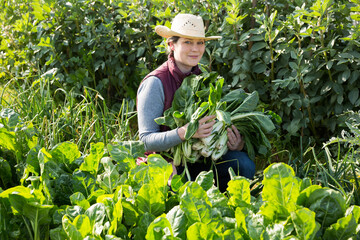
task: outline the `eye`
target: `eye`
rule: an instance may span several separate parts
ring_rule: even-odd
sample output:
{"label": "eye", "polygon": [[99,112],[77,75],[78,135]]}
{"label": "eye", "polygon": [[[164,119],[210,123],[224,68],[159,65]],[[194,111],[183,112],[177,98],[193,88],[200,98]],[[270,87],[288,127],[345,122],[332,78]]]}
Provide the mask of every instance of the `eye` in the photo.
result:
{"label": "eye", "polygon": [[185,41],[185,44],[191,44],[191,41]]}
{"label": "eye", "polygon": [[199,40],[198,45],[204,45],[206,43],[204,41],[200,41]]}

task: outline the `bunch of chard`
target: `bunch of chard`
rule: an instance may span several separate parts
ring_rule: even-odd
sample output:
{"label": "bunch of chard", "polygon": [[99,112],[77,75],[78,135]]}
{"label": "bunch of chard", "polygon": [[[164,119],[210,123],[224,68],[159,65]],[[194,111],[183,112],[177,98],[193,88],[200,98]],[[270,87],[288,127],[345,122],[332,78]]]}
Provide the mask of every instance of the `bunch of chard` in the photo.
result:
{"label": "bunch of chard", "polygon": [[[255,158],[255,152],[265,154],[271,146],[265,134],[273,130],[275,127],[269,116],[263,112],[256,111],[259,100],[258,92],[246,93],[240,89],[229,91],[225,94],[223,91],[224,78],[220,77],[216,72],[212,72],[199,75],[192,75],[184,79],[182,84],[175,94],[171,107],[164,112],[164,116],[160,117],[154,120],[160,125],[165,125],[173,129],[183,126],[189,122],[185,135],[185,141],[169,150],[173,155],[174,166],[186,165],[186,162],[192,162],[203,161],[208,158],[215,162],[228,151],[227,144],[228,139],[226,129],[232,125],[236,126],[245,141],[245,148],[250,158]],[[206,115],[216,115],[215,123],[212,130],[211,135],[205,138],[192,138],[199,126],[199,120]]]}

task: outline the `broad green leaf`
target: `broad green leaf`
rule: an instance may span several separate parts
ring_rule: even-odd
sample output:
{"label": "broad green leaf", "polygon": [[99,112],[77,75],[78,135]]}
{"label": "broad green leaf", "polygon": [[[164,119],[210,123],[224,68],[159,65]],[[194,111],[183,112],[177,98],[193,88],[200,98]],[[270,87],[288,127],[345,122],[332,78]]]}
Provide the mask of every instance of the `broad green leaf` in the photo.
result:
{"label": "broad green leaf", "polygon": [[147,233],[147,231],[150,225],[154,220],[155,218],[151,213],[145,212],[140,218],[137,224],[137,227],[136,227],[131,231],[134,235],[133,239],[138,240],[144,240]]}
{"label": "broad green leaf", "polygon": [[247,225],[248,232],[251,239],[261,239],[261,236],[262,234],[265,230],[267,225],[269,224],[266,220],[263,215],[259,214],[250,214],[248,218]]}
{"label": "broad green leaf", "polygon": [[118,168],[112,163],[112,159],[109,157],[103,157],[101,160],[101,164],[102,164],[104,168],[104,172],[102,174],[98,175],[97,176],[97,182],[101,188],[105,190],[105,191],[110,194],[114,192],[112,191],[119,185],[121,180]]}
{"label": "broad green leaf", "polygon": [[72,176],[73,188],[74,192],[80,192],[87,198],[94,192],[95,186],[96,181],[93,175],[88,172],[84,172],[79,170],[75,170],[77,171],[74,171]]}
{"label": "broad green leaf", "polygon": [[180,207],[184,212],[188,219],[190,224],[197,222],[208,224],[211,220],[211,209],[212,207],[210,202],[206,193],[200,185],[195,182],[190,182],[186,187],[180,199]]}
{"label": "broad green leaf", "polygon": [[282,240],[292,231],[288,232],[289,231],[284,224],[284,222],[279,223],[273,222],[267,226],[265,230],[262,234],[261,239],[266,240],[272,240],[276,239],[278,240]]}
{"label": "broad green leaf", "polygon": [[322,187],[318,185],[312,185],[306,188],[302,191],[301,192],[297,200],[297,204],[300,205],[305,206],[309,197],[311,193],[317,189],[319,189]]}
{"label": "broad green leaf", "polygon": [[185,239],[186,234],[186,230],[187,220],[185,213],[181,209],[179,205],[178,205],[174,207],[166,214],[166,217],[168,220],[170,222],[173,233],[174,236],[183,239]]}
{"label": "broad green leaf", "polygon": [[131,203],[127,201],[123,201],[122,203],[123,211],[124,224],[128,226],[133,226],[138,221],[139,213],[136,207]]}
{"label": "broad green leaf", "polygon": [[289,218],[289,216],[290,214],[288,209],[281,205],[277,205],[270,202],[266,202],[260,206],[259,213],[260,213],[268,220],[272,222],[280,221],[284,221]]}
{"label": "broad green leaf", "polygon": [[248,232],[246,220],[247,213],[245,212],[244,208],[237,207],[235,211],[236,227],[239,231],[245,235],[246,234],[248,234]]}
{"label": "broad green leaf", "polygon": [[0,128],[0,146],[5,148],[11,151],[15,151],[17,147],[16,146],[16,140],[15,133],[9,131],[4,128]]}
{"label": "broad green leaf", "polygon": [[251,49],[252,52],[255,52],[267,46],[267,43],[265,42],[258,42],[254,44],[253,45]]}
{"label": "broad green leaf", "polygon": [[299,180],[295,176],[294,170],[289,166],[283,163],[275,163],[272,164],[264,170],[264,178],[263,183],[264,187],[263,189],[262,196],[264,201],[277,206],[281,206],[285,208],[290,212],[296,209],[296,202],[299,195]]}
{"label": "broad green leaf", "polygon": [[209,190],[214,184],[214,175],[212,170],[207,172],[204,171],[199,173],[195,180],[205,191]]}
{"label": "broad green leaf", "polygon": [[96,235],[100,235],[102,231],[103,227],[103,223],[106,217],[106,209],[104,204],[102,203],[96,203],[92,205],[85,211],[85,215],[87,215],[89,220],[90,220],[90,224],[92,233]]}
{"label": "broad green leaf", "polygon": [[72,205],[77,205],[81,207],[85,210],[89,208],[90,207],[90,203],[86,200],[85,196],[80,192],[75,192],[77,193],[73,193],[70,197],[70,200]]}
{"label": "broad green leaf", "polygon": [[200,222],[196,222],[189,227],[186,232],[187,238],[189,240],[200,240],[217,239],[221,239],[221,235],[217,232],[214,229],[214,223],[216,226],[216,222],[215,222],[208,224]]}
{"label": "broad green leaf", "polygon": [[[185,179],[183,174],[179,175],[174,175],[172,178],[171,183],[171,187],[172,191],[177,192],[178,192],[181,187],[182,186],[183,186],[186,181],[186,179]],[[184,171],[183,173],[185,173]]]}
{"label": "broad green leaf", "polygon": [[302,208],[290,213],[291,214],[291,219],[293,223],[298,237],[303,240],[310,240],[315,238],[318,230],[319,230],[318,226],[316,223],[315,216],[315,212],[312,211],[306,208]]}
{"label": "broad green leaf", "polygon": [[155,186],[152,184],[144,184],[140,189],[136,198],[136,205],[140,211],[144,212],[142,213],[148,212],[154,215],[154,216],[158,216],[162,214],[165,210],[165,201],[163,193]]}
{"label": "broad green leaf", "polygon": [[185,139],[188,140],[195,134],[199,127],[199,122],[196,120],[191,120],[189,123],[189,124],[186,129],[185,135]]}
{"label": "broad green leaf", "polygon": [[133,185],[134,188],[138,186],[140,187],[144,184],[151,184],[153,185],[163,192],[164,196],[166,194],[168,187],[168,182],[169,178],[173,171],[172,165],[163,159],[160,155],[156,154],[150,154],[147,159],[147,164],[137,166],[131,170],[129,174],[129,178],[134,180],[137,183]]}
{"label": "broad green leaf", "polygon": [[38,147],[33,147],[28,153],[26,159],[26,171],[28,171],[35,174],[37,176],[41,175],[40,174],[40,167],[39,162],[38,155],[40,148]]}
{"label": "broad green leaf", "polygon": [[257,91],[254,91],[244,99],[244,100],[239,107],[238,107],[231,113],[232,117],[235,113],[241,113],[254,111],[256,108],[258,104],[259,100],[259,96]]}
{"label": "broad green leaf", "polygon": [[67,206],[65,210],[65,214],[62,216],[65,216],[71,220],[72,221],[78,216],[84,213],[86,211],[84,210],[79,206]]}
{"label": "broad green leaf", "polygon": [[55,146],[50,152],[53,158],[53,160],[59,163],[69,164],[73,163],[76,159],[80,157],[81,155],[80,150],[79,152],[78,147],[75,143],[69,142],[64,142]]}
{"label": "broad green leaf", "polygon": [[19,194],[14,192],[10,194],[9,195],[9,201],[12,207],[13,208],[22,215],[28,218],[33,225],[33,226],[37,225],[39,226],[44,224],[48,224],[52,221],[49,215],[50,211],[50,210],[55,206],[51,205],[42,204],[32,196],[30,199],[27,195]]}
{"label": "broad green leaf", "polygon": [[350,206],[347,210],[346,209],[345,216],[352,215],[353,215],[355,219],[357,224],[359,224],[360,216],[360,206],[356,205],[354,205]]}
{"label": "broad green leaf", "polygon": [[81,240],[85,238],[88,234],[91,234],[91,227],[89,218],[85,215],[79,215],[74,219],[73,223],[67,216],[64,216],[62,222],[63,228],[70,239],[75,240]]}
{"label": "broad green leaf", "polygon": [[10,164],[4,159],[0,157],[0,177],[3,184],[3,186],[8,186],[8,184],[12,183],[12,174]]}
{"label": "broad green leaf", "polygon": [[90,148],[90,154],[89,155],[85,157],[84,161],[80,167],[80,170],[83,171],[89,172],[94,175],[98,174],[97,173],[100,161],[104,154],[104,143],[100,142],[98,143],[91,143]]}
{"label": "broad green leaf", "polygon": [[234,207],[248,207],[250,204],[251,199],[250,192],[250,183],[248,179],[244,178],[240,179],[234,179],[229,181],[227,191],[229,192],[230,196],[229,202],[228,204]]}
{"label": "broad green leaf", "polygon": [[110,144],[107,147],[111,157],[114,160],[119,164],[121,170],[125,172],[129,172],[128,171],[136,166],[136,159],[139,157],[144,157],[145,149],[144,150],[144,145],[142,142],[138,141],[124,141],[116,145]]}
{"label": "broad green leaf", "polygon": [[355,104],[359,97],[359,89],[355,88],[353,89],[352,89],[348,95],[348,97],[350,101],[353,105]]}
{"label": "broad green leaf", "polygon": [[171,225],[170,223],[165,216],[165,213],[154,220],[149,226],[147,230],[146,239],[149,240],[157,240],[164,239],[164,237],[169,236],[173,236]]}
{"label": "broad green leaf", "polygon": [[356,235],[357,231],[357,224],[355,219],[353,215],[352,214],[341,218],[337,220],[337,222],[333,224],[328,228],[326,229],[324,234],[323,237],[324,240],[330,240],[334,239],[341,240],[345,240],[350,239]]}
{"label": "broad green leaf", "polygon": [[231,125],[231,114],[228,112],[227,112],[220,110],[216,110],[216,117],[219,121],[223,121],[225,124],[225,126],[227,126]]}
{"label": "broad green leaf", "polygon": [[327,227],[336,222],[340,218],[344,216],[346,209],[346,202],[344,198],[340,192],[327,188],[320,188],[311,192],[307,200],[303,206],[307,207],[316,213],[316,220],[320,223],[322,227]]}

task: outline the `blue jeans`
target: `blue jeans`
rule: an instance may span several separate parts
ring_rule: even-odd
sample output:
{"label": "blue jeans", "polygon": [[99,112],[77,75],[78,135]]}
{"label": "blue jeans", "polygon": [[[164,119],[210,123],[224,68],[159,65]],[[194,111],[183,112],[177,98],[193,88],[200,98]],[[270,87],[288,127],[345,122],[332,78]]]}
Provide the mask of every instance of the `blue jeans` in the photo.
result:
{"label": "blue jeans", "polygon": [[[250,179],[253,179],[255,172],[255,164],[248,156],[246,152],[238,151],[229,151],[212,166],[211,160],[209,160],[205,163],[199,162],[191,164],[189,162],[187,165],[190,173],[191,179],[193,182],[201,171],[208,171],[211,169],[213,169],[215,181],[216,186],[218,186],[220,191],[222,192],[226,191],[228,181],[230,181],[230,176],[228,170],[231,166],[234,171],[236,175],[243,176]],[[182,173],[185,168],[181,166],[177,168],[178,174]],[[216,183],[218,179],[219,183]]]}

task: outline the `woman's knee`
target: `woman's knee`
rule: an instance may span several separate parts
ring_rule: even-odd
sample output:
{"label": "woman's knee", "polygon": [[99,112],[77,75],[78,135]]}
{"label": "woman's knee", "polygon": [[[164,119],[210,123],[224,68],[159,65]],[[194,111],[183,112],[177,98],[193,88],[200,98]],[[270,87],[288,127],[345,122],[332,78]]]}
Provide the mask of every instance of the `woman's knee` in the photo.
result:
{"label": "woman's knee", "polygon": [[249,157],[246,152],[238,151],[229,151],[228,153],[223,156],[223,160],[228,161],[236,174],[252,179],[254,177],[256,168],[254,161],[252,161]]}

